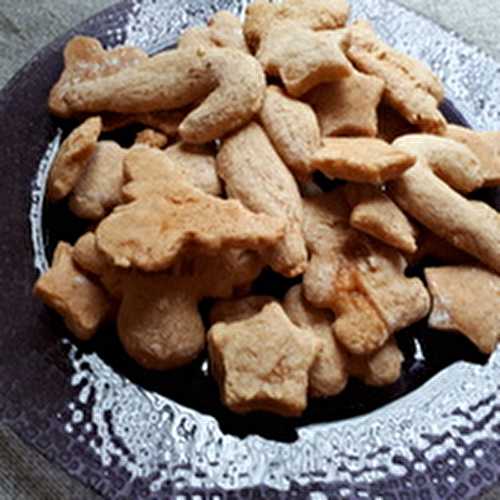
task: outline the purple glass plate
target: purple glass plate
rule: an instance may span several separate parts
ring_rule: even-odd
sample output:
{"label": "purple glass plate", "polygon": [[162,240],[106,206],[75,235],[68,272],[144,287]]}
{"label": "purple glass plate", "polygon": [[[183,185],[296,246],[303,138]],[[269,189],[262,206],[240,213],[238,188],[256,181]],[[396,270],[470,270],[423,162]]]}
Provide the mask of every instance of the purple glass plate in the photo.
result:
{"label": "purple glass plate", "polygon": [[[152,53],[172,45],[181,29],[204,20],[223,7],[239,14],[245,6],[238,1],[147,0],[123,3],[101,13],[41,51],[0,93],[0,140],[4,161],[4,179],[0,187],[1,228],[1,286],[0,318],[4,326],[0,335],[0,419],[58,466],[109,498],[164,498],[176,495],[197,498],[446,498],[471,497],[500,480],[500,413],[497,399],[500,363],[496,352],[489,361],[460,336],[429,331],[423,322],[397,335],[405,356],[404,375],[396,385],[377,391],[352,382],[342,396],[312,404],[302,419],[288,420],[262,415],[240,417],[230,414],[221,405],[203,359],[188,368],[160,376],[143,371],[128,360],[112,331],[102,331],[91,345],[78,345],[68,338],[61,321],[31,296],[31,287],[59,238],[73,241],[82,229],[65,209],[44,206],[43,199],[47,170],[68,125],[48,116],[46,105],[47,93],[62,69],[61,48],[76,32],[99,37],[108,47],[121,43],[138,45]],[[387,0],[354,0],[354,17],[370,17],[386,40],[428,62],[446,83],[448,99],[443,109],[450,121],[500,130],[500,67],[489,57],[421,17]],[[267,273],[258,284],[279,294],[290,284]],[[498,191],[488,190],[477,195],[499,208]]]}

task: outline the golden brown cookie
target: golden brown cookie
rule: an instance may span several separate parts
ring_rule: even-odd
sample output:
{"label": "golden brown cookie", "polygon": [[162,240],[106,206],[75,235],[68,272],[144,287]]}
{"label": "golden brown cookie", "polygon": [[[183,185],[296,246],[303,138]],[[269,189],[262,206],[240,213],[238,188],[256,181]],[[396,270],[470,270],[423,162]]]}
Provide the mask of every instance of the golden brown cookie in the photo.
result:
{"label": "golden brown cookie", "polygon": [[207,49],[220,47],[221,48],[228,48],[242,51],[248,53],[248,48],[243,33],[243,27],[240,19],[230,12],[226,11],[219,11],[209,20],[207,26],[203,26],[190,28],[183,32],[179,38],[178,43],[178,48],[182,49],[187,48],[194,48]]}
{"label": "golden brown cookie", "polygon": [[[163,152],[139,145],[132,148],[124,159],[124,173],[126,181],[145,181],[156,179],[167,181],[173,176],[177,177],[208,194],[219,195],[223,190],[215,169],[214,149],[208,145],[190,145],[180,142],[170,147]],[[131,186],[126,185],[123,189],[124,198],[129,201],[137,198],[132,191]],[[162,187],[162,182],[156,187]],[[153,185],[154,190],[158,192]]]}
{"label": "golden brown cookie", "polygon": [[315,32],[309,29],[303,28],[294,23],[288,22],[280,22],[273,26],[263,40],[256,56],[262,65],[266,73],[271,76],[279,76],[283,82],[289,95],[293,97],[300,97],[319,84],[334,81],[347,77],[352,74],[352,67],[344,53],[348,45],[348,33],[344,30]]}
{"label": "golden brown cookie", "polygon": [[96,276],[101,276],[105,271],[107,267],[111,267],[110,264],[102,253],[97,249],[95,235],[93,232],[87,232],[78,239],[72,251],[72,256],[75,262],[80,268],[86,272]]}
{"label": "golden brown cookie", "polygon": [[265,76],[259,63],[251,56],[240,51],[225,49],[213,49],[206,54],[210,65],[210,76],[216,81],[216,88],[203,103],[192,111],[179,126],[179,134],[185,142],[200,144],[207,143],[221,138],[247,124],[261,108],[265,94],[266,82]]}
{"label": "golden brown cookie", "polygon": [[[237,248],[263,250],[276,243],[283,237],[284,227],[284,219],[261,214],[255,214],[244,208],[242,204],[235,200],[223,200],[206,194],[187,183],[175,173],[170,172],[162,179],[153,179],[129,183],[124,189],[124,196],[137,201],[116,208],[113,213],[102,221],[96,231],[98,248],[118,267],[135,267],[147,271],[159,271],[167,269],[178,255],[188,246],[193,249],[202,249],[210,254],[224,249]],[[155,154],[164,155],[157,150],[142,148]]]}
{"label": "golden brown cookie", "polygon": [[370,356],[350,356],[347,362],[348,370],[350,375],[360,380],[367,385],[377,387],[381,387],[395,383],[400,378],[401,374],[402,364],[404,360],[403,354],[399,348],[395,339],[391,338],[380,350]]}
{"label": "golden brown cookie", "polygon": [[155,148],[162,149],[168,144],[168,137],[164,133],[156,131],[153,129],[145,129],[136,134],[135,144],[139,144]]}
{"label": "golden brown cookie", "polygon": [[72,248],[68,243],[60,242],[55,251],[51,268],[38,279],[34,287],[34,294],[38,297],[48,306],[54,309],[64,318],[66,326],[78,339],[85,341],[90,340],[96,333],[98,328],[105,320],[110,310],[110,302],[106,293],[86,276],[75,266],[72,256]]}
{"label": "golden brown cookie", "polygon": [[355,66],[362,72],[381,78],[385,83],[384,97],[387,103],[397,110],[410,122],[426,132],[439,134],[445,132],[446,122],[439,109],[439,105],[444,97],[444,91],[441,83],[425,64],[393,49],[378,38],[370,24],[366,21],[358,21],[349,27],[351,38],[351,44],[347,54]]}
{"label": "golden brown cookie", "polygon": [[425,269],[426,280],[433,298],[433,307],[429,321],[429,326],[438,330],[457,331],[465,335],[485,354],[491,354],[495,349],[500,336],[500,276],[479,266],[468,265]]}
{"label": "golden brown cookie", "polygon": [[451,139],[429,134],[410,134],[398,138],[393,144],[396,147],[420,158],[442,179],[457,191],[468,193],[477,189],[483,185],[484,179],[481,163],[476,155],[466,145]]}
{"label": "golden brown cookie", "polygon": [[468,128],[449,124],[446,129],[445,136],[463,144],[471,150],[477,157],[480,163],[483,180],[483,185],[490,187],[500,186],[500,136],[494,132],[476,132]]}
{"label": "golden brown cookie", "polygon": [[205,345],[205,330],[198,309],[198,296],[193,291],[193,279],[157,273],[147,274],[132,272],[125,282],[123,300],[119,310],[117,326],[120,339],[129,356],[144,368],[152,370],[168,370],[180,367],[193,361],[201,352]]}
{"label": "golden brown cookie", "polygon": [[284,239],[278,243],[269,256],[269,263],[274,270],[287,276],[297,276],[304,271],[308,259],[302,232],[303,210],[299,191],[295,180],[274,149],[269,139],[261,127],[255,123],[251,123],[224,141],[217,157],[217,170],[220,177],[224,180],[228,196],[239,200],[249,209],[255,212],[286,219],[287,223]]}
{"label": "golden brown cookie", "polygon": [[402,209],[427,228],[456,247],[474,256],[482,262],[500,273],[500,215],[492,208],[482,203],[469,201],[451,188],[434,174],[430,169],[419,161],[416,166],[404,173],[402,177],[391,182],[388,187],[390,196]]}
{"label": "golden brown cookie", "polygon": [[165,149],[165,154],[172,163],[179,171],[183,177],[196,187],[209,194],[217,196],[222,195],[222,185],[217,175],[215,151],[211,145],[195,145],[179,142]]}
{"label": "golden brown cookie", "polygon": [[324,309],[318,309],[313,306],[305,299],[301,285],[297,285],[288,292],[284,299],[283,308],[293,323],[299,327],[311,330],[322,343],[319,353],[309,373],[309,394],[313,397],[326,397],[333,396],[342,392],[348,382],[347,363],[347,356],[334,337],[333,328],[334,317],[331,311]]}
{"label": "golden brown cookie", "polygon": [[[147,181],[157,179],[168,181],[172,178],[178,177],[183,180],[180,181],[181,190],[185,190],[185,184],[189,180],[183,177],[180,168],[175,165],[168,157],[165,152],[143,145],[135,145],[129,151],[124,159],[124,177],[126,183],[133,181]],[[126,184],[123,191],[126,192]]]}
{"label": "golden brown cookie", "polygon": [[148,59],[147,54],[140,49],[132,47],[121,47],[106,51],[97,39],[88,37],[76,36],[68,42],[64,52],[64,70],[59,80],[52,88],[49,99],[49,108],[52,113],[63,118],[68,118],[73,114],[67,104],[66,99],[67,92],[71,90],[74,85],[81,82],[98,80],[118,73],[126,69],[137,65]]}
{"label": "golden brown cookie", "polygon": [[128,273],[128,271],[115,267],[108,261],[106,257],[97,247],[95,234],[92,232],[88,232],[78,239],[74,247],[72,255],[75,262],[81,269],[99,279],[101,284],[112,297],[117,300],[121,300],[123,296],[123,283]]}
{"label": "golden brown cookie", "polygon": [[319,170],[332,179],[336,178],[356,182],[379,184],[398,177],[415,163],[415,157],[396,147],[390,145],[379,139],[373,138],[324,138],[322,148],[317,151],[313,158],[312,163],[313,168]]}
{"label": "golden brown cookie", "polygon": [[73,83],[66,92],[65,101],[71,113],[98,113],[106,111],[127,114],[134,114],[182,108],[207,96],[211,91],[216,83],[214,76],[210,70],[211,61],[206,52],[191,49],[166,51],[147,59],[132,67],[122,70],[115,74],[91,80],[84,80]]}
{"label": "golden brown cookie", "polygon": [[305,103],[289,97],[283,90],[276,86],[268,86],[264,103],[259,115],[262,123],[277,152],[298,179],[307,179],[311,173],[310,163],[313,155],[320,146],[321,142],[320,131],[317,118],[311,107]]}
{"label": "golden brown cookie", "polygon": [[305,98],[313,107],[317,115],[321,130],[322,136],[361,136],[376,137],[378,129],[377,109],[381,100],[385,85],[382,79],[355,71],[350,76],[333,83],[320,85],[307,94]]}
{"label": "golden brown cookie", "polygon": [[352,209],[350,220],[351,226],[370,235],[386,244],[404,252],[411,254],[417,251],[416,237],[417,233],[416,228],[399,208],[382,190],[372,185],[351,183],[345,186],[344,191],[347,200]]}
{"label": "golden brown cookie", "polygon": [[237,250],[228,250],[212,256],[204,255],[184,255],[175,265],[169,273],[139,273],[135,271],[127,275],[122,273],[123,302],[119,311],[118,327],[120,339],[127,351],[135,361],[146,369],[167,370],[182,366],[192,361],[204,347],[205,334],[197,304],[204,298],[220,298],[228,299],[234,295],[235,290],[252,282],[262,270],[263,265],[258,255],[252,252]]}
{"label": "golden brown cookie", "polygon": [[129,114],[133,114],[175,109],[203,100],[201,104],[188,114],[179,127],[179,133],[184,141],[192,143],[206,143],[221,137],[251,120],[261,107],[265,89],[265,76],[259,63],[252,57],[240,51],[219,48],[206,51],[195,49],[173,50],[161,53],[137,65],[105,78],[74,84],[66,94],[65,101],[72,113],[87,113],[108,111]]}
{"label": "golden brown cookie", "polygon": [[261,40],[276,23],[282,21],[292,21],[302,27],[314,30],[331,30],[345,26],[349,15],[349,3],[345,0],[288,0],[278,3],[271,3],[267,0],[256,0],[247,7],[244,25],[244,33],[248,44],[253,51],[258,48]]}
{"label": "golden brown cookie", "polygon": [[68,195],[73,189],[78,182],[83,172],[88,165],[96,149],[98,138],[101,132],[102,124],[100,117],[94,117],[87,120],[73,131],[62,144],[51,168],[47,184],[47,197],[49,201],[59,201]]}
{"label": "golden brown cookie", "polygon": [[220,322],[211,328],[208,334],[209,354],[213,373],[218,383],[223,403],[236,413],[246,413],[262,410],[285,416],[299,416],[305,409],[307,402],[308,373],[320,349],[320,341],[308,330],[299,328],[292,323],[278,303],[268,304],[259,314],[248,319],[228,324]]}
{"label": "golden brown cookie", "polygon": [[365,355],[370,354],[381,348],[393,333],[412,324],[425,316],[429,309],[429,296],[420,280],[416,278],[409,279],[405,275],[406,262],[399,252],[376,241],[349,227],[349,207],[338,190],[305,200],[305,217],[304,232],[311,258],[304,277],[304,290],[306,298],[317,307],[332,309],[337,317],[334,326],[335,336],[352,354]]}
{"label": "golden brown cookie", "polygon": [[[304,199],[304,234],[309,252],[309,261],[304,278],[304,293],[307,300],[315,306],[321,309],[329,309],[334,298],[334,290],[333,285],[337,272],[338,264],[335,257],[342,245],[346,244],[351,233],[348,232],[349,224],[350,208],[342,193],[340,191],[333,193],[323,193],[313,196]],[[356,233],[353,229],[352,234]]]}
{"label": "golden brown cookie", "polygon": [[122,202],[122,188],[124,183],[123,172],[123,160],[127,152],[116,143],[111,141],[98,142],[94,153],[74,188],[69,201],[69,206],[72,212],[80,218],[92,220],[100,220],[116,206]]}

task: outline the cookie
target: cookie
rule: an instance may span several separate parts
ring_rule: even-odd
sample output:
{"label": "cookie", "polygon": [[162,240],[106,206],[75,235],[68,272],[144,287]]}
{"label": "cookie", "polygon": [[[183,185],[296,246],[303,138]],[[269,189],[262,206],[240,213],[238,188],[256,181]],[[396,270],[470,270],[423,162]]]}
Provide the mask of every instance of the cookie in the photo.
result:
{"label": "cookie", "polygon": [[416,228],[394,202],[381,190],[373,186],[365,184],[347,184],[344,189],[346,198],[352,209],[350,220],[351,226],[377,239],[390,246],[409,254],[415,253],[417,249],[416,237],[417,233]]}
{"label": "cookie", "polygon": [[145,274],[132,272],[125,282],[123,299],[118,313],[117,328],[119,337],[124,348],[130,357],[145,369],[162,371],[174,369],[192,362],[201,352],[205,345],[205,330],[198,309],[198,296],[193,291],[193,280],[159,273]]}
{"label": "cookie", "polygon": [[208,75],[216,81],[215,89],[205,100],[186,117],[179,127],[179,134],[186,143],[203,144],[222,138],[250,122],[262,106],[266,87],[266,81],[264,73],[259,63],[253,57],[242,52],[228,49],[213,49],[206,54],[210,70]]}
{"label": "cookie", "polygon": [[139,144],[155,148],[162,149],[168,144],[168,137],[164,133],[156,131],[152,129],[144,129],[136,135],[135,144]]}
{"label": "cookie", "polygon": [[267,0],[257,0],[247,7],[244,24],[244,33],[249,47],[255,51],[259,46],[261,40],[278,21],[291,21],[304,28],[315,30],[331,30],[345,26],[349,15],[349,3],[345,0],[289,0],[279,3],[271,3]]}
{"label": "cookie", "polygon": [[217,323],[208,331],[208,344],[212,371],[219,385],[222,402],[232,411],[243,414],[255,411],[266,411],[284,416],[299,416],[305,409],[307,402],[308,373],[320,349],[320,343],[311,331],[296,327],[287,316],[279,304],[273,303],[264,307],[261,312],[248,319],[231,323]]}
{"label": "cookie", "polygon": [[398,177],[415,163],[415,157],[408,153],[379,139],[373,138],[340,138],[324,138],[322,147],[315,154],[312,161],[313,168],[320,171],[330,178],[364,183],[381,184]]}
{"label": "cookie", "polygon": [[446,129],[445,136],[461,143],[471,150],[477,157],[480,163],[481,172],[483,179],[483,185],[487,187],[493,187],[500,186],[500,138],[496,132],[476,132],[468,128],[449,124]]}
{"label": "cookie", "polygon": [[255,123],[251,123],[224,141],[217,156],[217,172],[224,182],[228,196],[239,200],[245,207],[255,212],[286,219],[287,223],[284,239],[279,242],[268,256],[269,263],[274,270],[286,276],[292,277],[301,274],[304,270],[308,259],[302,232],[303,210],[299,191],[296,182],[288,169],[274,149],[269,139],[261,127]]}
{"label": "cookie", "polygon": [[88,113],[113,112],[125,114],[134,114],[181,108],[206,97],[216,85],[216,81],[210,68],[211,62],[205,51],[191,50],[170,50],[147,59],[134,66],[122,70],[114,74],[90,80],[83,80],[72,84],[66,93],[65,101],[71,113]]}
{"label": "cookie", "polygon": [[324,84],[315,88],[305,96],[305,100],[312,105],[317,115],[321,130],[322,136],[359,136],[376,137],[378,129],[377,109],[381,100],[385,85],[383,80],[377,77],[363,74],[357,71],[353,71],[352,75],[332,83]]}
{"label": "cookie", "polygon": [[50,92],[49,101],[49,108],[52,113],[63,118],[68,118],[74,115],[66,100],[67,93],[77,84],[81,82],[98,80],[118,73],[124,70],[138,65],[148,59],[147,54],[140,49],[132,47],[121,47],[106,51],[97,39],[83,36],[76,36],[67,43],[64,52],[64,70],[59,79]]}
{"label": "cookie", "polygon": [[265,76],[259,63],[252,57],[240,51],[219,48],[206,51],[195,49],[173,50],[161,53],[136,66],[104,78],[74,84],[66,94],[65,101],[73,113],[99,113],[104,111],[127,114],[134,114],[177,109],[203,101],[188,114],[179,127],[179,133],[184,141],[199,144],[213,141],[248,123],[261,107],[266,85]]}
{"label": "cookie", "polygon": [[313,110],[308,104],[289,97],[283,90],[276,86],[268,86],[264,103],[259,115],[261,121],[278,154],[298,179],[307,179],[311,174],[311,160],[313,155],[320,146],[321,142],[320,131],[317,118]]}
{"label": "cookie", "polygon": [[328,397],[336,395],[343,391],[348,382],[347,361],[347,356],[335,338],[333,332],[334,317],[331,311],[324,309],[318,309],[311,305],[304,297],[301,285],[295,285],[286,295],[283,302],[283,308],[291,320],[297,327],[310,329],[323,344],[309,373],[309,394],[313,397]]}
{"label": "cookie", "polygon": [[471,265],[451,266],[424,269],[426,280],[433,298],[433,306],[429,321],[429,327],[439,330],[460,332],[468,338],[485,354],[490,354],[495,350],[500,334],[500,277],[496,274],[479,266]]}
{"label": "cookie", "polygon": [[422,131],[439,134],[444,132],[446,128],[446,120],[438,109],[444,97],[444,89],[438,79],[425,64],[421,62],[395,50],[379,39],[368,21],[357,21],[349,27],[351,42],[347,55],[357,69],[367,74],[381,78],[385,83],[384,100],[412,124],[417,126]]}
{"label": "cookie", "polygon": [[454,246],[470,254],[494,270],[500,273],[500,216],[497,211],[485,204],[468,200],[455,191],[439,178],[426,166],[419,163],[399,178],[389,183],[388,187],[391,198],[407,213],[435,234],[446,240]]}
{"label": "cookie", "polygon": [[46,305],[55,310],[62,316],[68,329],[80,340],[87,341],[94,337],[99,327],[105,320],[110,310],[110,302],[108,296],[97,284],[92,281],[75,266],[72,256],[73,249],[68,243],[60,242],[55,251],[51,268],[38,279],[34,287],[34,294],[42,300]]}
{"label": "cookie", "polygon": [[478,158],[468,147],[461,143],[447,138],[428,134],[413,134],[400,137],[393,143],[394,146],[418,157],[423,160],[434,172],[438,176],[457,191],[469,193],[477,189],[483,185],[484,179],[481,163]]}
{"label": "cookie", "polygon": [[178,48],[182,49],[187,48],[194,48],[207,49],[219,47],[239,50],[248,53],[248,48],[243,33],[243,27],[240,19],[233,14],[227,11],[219,11],[209,20],[207,26],[194,27],[188,29],[181,34],[178,41]]}
{"label": "cookie", "polygon": [[102,141],[97,143],[94,154],[88,163],[74,188],[69,200],[69,207],[74,214],[81,218],[91,220],[100,220],[116,206],[122,202],[122,188],[124,183],[123,172],[123,159],[128,152],[113,141]]}
{"label": "cookie", "polygon": [[50,171],[47,183],[46,194],[48,200],[53,202],[58,201],[66,197],[75,187],[95,152],[99,136],[101,132],[102,124],[100,117],[94,117],[87,120],[73,131],[62,144],[55,159]]}
{"label": "cookie", "polygon": [[217,175],[215,149],[210,145],[195,145],[179,142],[169,147],[164,151],[167,157],[179,171],[181,175],[194,186],[211,195],[218,196],[222,194],[223,189],[220,181]]}
{"label": "cookie", "polygon": [[125,158],[125,175],[130,176],[135,167],[139,176],[145,167],[160,170],[161,177],[133,181],[126,185],[123,191],[126,199],[135,201],[118,207],[100,223],[96,231],[98,248],[118,267],[136,267],[145,271],[161,271],[170,267],[175,259],[187,246],[210,253],[232,248],[263,250],[276,243],[284,236],[284,218],[273,217],[263,214],[255,214],[246,209],[237,200],[223,200],[204,193],[183,180],[174,170],[169,169],[170,161],[161,151],[141,146]]}
{"label": "cookie", "polygon": [[269,76],[280,76],[289,95],[293,97],[300,97],[319,84],[338,80],[350,76],[352,72],[352,67],[344,53],[349,43],[348,33],[344,30],[315,32],[289,22],[281,22],[274,25],[263,40],[256,56]]}

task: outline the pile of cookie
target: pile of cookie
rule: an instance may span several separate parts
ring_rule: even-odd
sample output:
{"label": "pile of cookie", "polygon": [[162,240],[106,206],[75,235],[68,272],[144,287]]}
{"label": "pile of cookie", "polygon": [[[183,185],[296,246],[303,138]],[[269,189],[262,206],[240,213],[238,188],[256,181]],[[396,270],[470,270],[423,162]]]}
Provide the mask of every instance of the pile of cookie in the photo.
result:
{"label": "pile of cookie", "polygon": [[[424,64],[385,45],[366,20],[347,25],[349,7],[345,0],[286,0],[280,4],[259,0],[248,7],[244,23],[226,11],[217,13],[207,25],[186,30],[176,48],[150,57],[139,49],[124,47],[105,51],[97,40],[78,36],[66,46],[64,72],[50,93],[49,106],[53,115],[82,121],[63,143],[51,169],[46,196],[51,203],[67,200],[70,211],[89,222],[88,231],[73,245],[60,241],[50,269],[35,285],[35,294],[62,315],[69,329],[81,340],[90,340],[105,321],[116,321],[119,338],[130,357],[148,370],[169,370],[189,364],[208,347],[211,368],[225,405],[239,413],[261,410],[288,416],[301,415],[309,399],[340,394],[351,376],[376,387],[394,383],[400,376],[403,358],[393,334],[429,316],[431,328],[462,332],[485,354],[494,351],[500,332],[500,217],[494,208],[467,197],[478,188],[500,186],[500,132],[477,132],[447,123],[439,107],[445,97],[441,83]],[[266,267],[294,281],[285,297],[253,295],[252,285]],[[102,133],[133,126],[142,126],[131,148],[100,138]],[[405,275],[406,269],[430,256],[444,265],[425,269],[425,280]],[[203,299],[213,299],[208,327],[199,314],[199,304]],[[338,182],[327,193],[316,184],[317,172]]]}

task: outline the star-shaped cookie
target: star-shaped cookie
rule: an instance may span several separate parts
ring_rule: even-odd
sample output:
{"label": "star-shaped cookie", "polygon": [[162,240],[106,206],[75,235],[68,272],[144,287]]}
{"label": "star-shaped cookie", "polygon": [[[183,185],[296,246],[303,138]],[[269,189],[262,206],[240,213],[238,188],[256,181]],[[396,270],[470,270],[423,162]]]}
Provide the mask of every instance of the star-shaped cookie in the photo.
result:
{"label": "star-shaped cookie", "polygon": [[377,109],[382,97],[385,85],[383,80],[377,77],[367,75],[354,71],[351,76],[341,79],[336,82],[321,85],[312,90],[306,97],[306,101],[312,105],[317,115],[321,130],[322,136],[364,136],[375,137],[378,131],[377,120]]}
{"label": "star-shaped cookie", "polygon": [[321,347],[321,343],[310,330],[295,326],[278,303],[271,303],[263,308],[261,312],[245,320],[229,323],[216,323],[208,333],[209,354],[214,375],[219,384],[222,399],[229,408],[238,413],[247,413],[253,411],[267,411],[285,416],[299,416],[306,408],[308,383],[308,373]]}
{"label": "star-shaped cookie", "polygon": [[344,53],[348,44],[348,31],[342,30],[315,32],[309,29],[303,28],[292,22],[280,22],[275,25],[265,37],[257,54],[258,58],[268,75],[281,77],[289,95],[293,97],[299,97],[321,83],[330,82],[349,76],[352,72],[352,67]]}

